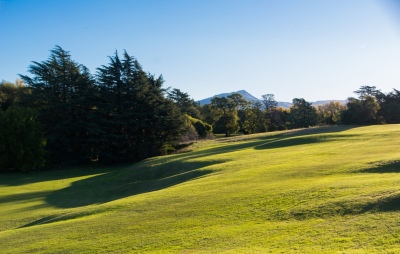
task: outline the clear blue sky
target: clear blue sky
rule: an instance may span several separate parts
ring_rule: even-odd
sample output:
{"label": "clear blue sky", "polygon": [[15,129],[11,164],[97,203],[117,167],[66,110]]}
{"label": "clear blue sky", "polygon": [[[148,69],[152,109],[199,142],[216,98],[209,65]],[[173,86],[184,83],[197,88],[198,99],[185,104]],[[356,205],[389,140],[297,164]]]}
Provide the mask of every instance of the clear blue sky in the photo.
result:
{"label": "clear blue sky", "polygon": [[0,0],[0,80],[16,81],[17,74],[26,74],[30,61],[42,61],[47,59],[52,48],[57,45],[70,52],[74,60],[86,66],[94,73],[97,67],[109,63],[107,58],[117,50],[122,53],[124,49],[139,60],[145,70],[156,75],[163,74],[166,87],[178,88],[190,94],[196,101],[220,93],[244,89],[257,97],[272,92],[278,101],[290,101],[294,98],[304,98],[309,101],[332,99],[345,99],[362,85],[374,85],[387,93],[393,88],[400,89],[400,2],[395,0],[196,0]]}

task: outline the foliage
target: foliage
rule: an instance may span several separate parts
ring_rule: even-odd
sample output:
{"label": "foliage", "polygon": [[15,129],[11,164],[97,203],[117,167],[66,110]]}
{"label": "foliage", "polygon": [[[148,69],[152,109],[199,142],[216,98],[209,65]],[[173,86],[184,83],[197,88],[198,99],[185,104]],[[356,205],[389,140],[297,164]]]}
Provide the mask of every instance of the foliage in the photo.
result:
{"label": "foliage", "polygon": [[316,109],[312,106],[310,102],[308,102],[301,98],[300,99],[296,98],[295,98],[290,109],[289,118],[290,123],[292,128],[307,128],[311,126],[315,126],[317,123],[317,117]]}
{"label": "foliage", "polygon": [[239,130],[239,126],[238,121],[239,119],[237,115],[237,111],[229,111],[222,115],[216,122],[213,127],[215,133],[223,133],[227,136],[229,136],[233,133],[237,132]]}
{"label": "foliage", "polygon": [[[183,135],[185,127],[183,114],[181,111],[188,101],[187,94],[174,90],[176,96],[168,100],[164,95],[165,91],[162,87],[163,81],[162,76],[156,78],[152,75],[144,72],[138,61],[125,52],[121,61],[116,51],[114,57],[109,57],[110,63],[99,68],[95,77],[91,75],[86,67],[73,61],[68,51],[56,46],[52,51],[47,61],[33,63],[28,70],[33,77],[20,75],[28,86],[29,92],[23,98],[21,105],[34,108],[38,111],[40,120],[43,124],[52,161],[55,165],[66,164],[78,164],[92,162],[110,163],[142,160],[150,156],[162,154],[176,141]],[[193,113],[197,110],[193,105]],[[176,107],[180,103],[181,108]]]}
{"label": "foliage", "polygon": [[256,107],[252,107],[245,110],[245,119],[243,125],[243,129],[244,133],[248,134],[255,133],[259,133],[267,131],[268,125],[268,119],[267,119],[265,114],[260,108]]}
{"label": "foliage", "polygon": [[226,136],[230,136],[233,133],[237,132],[240,128],[238,121],[239,119],[238,114],[238,110],[242,110],[246,108],[248,104],[241,94],[235,93],[225,97],[216,97],[211,100],[211,107],[214,111],[214,115],[219,115],[218,120],[213,124],[213,128],[216,133],[225,133]]}
{"label": "foliage", "polygon": [[321,122],[322,124],[333,125],[338,124],[340,121],[340,115],[341,111],[345,110],[347,106],[342,105],[340,102],[336,102],[332,101],[327,104],[322,105],[318,105],[317,112],[320,118],[321,118]]}
{"label": "foliage", "polygon": [[267,111],[267,116],[271,123],[270,124],[268,127],[268,131],[285,130],[289,127],[288,121],[289,121],[289,111],[283,108],[279,107],[277,108],[271,109],[268,113]]}
{"label": "foliage", "polygon": [[31,92],[24,98],[23,105],[36,109],[39,113],[39,117],[40,121],[43,125],[46,138],[48,142],[48,149],[51,153],[52,164],[72,164],[86,162],[90,161],[95,155],[93,153],[97,146],[97,138],[95,134],[99,132],[99,127],[94,123],[97,118],[95,114],[96,108],[94,102],[94,97],[96,93],[93,79],[86,67],[77,63],[71,59],[69,52],[64,50],[57,45],[52,51],[47,61],[39,62],[34,62],[29,66],[28,71],[33,75],[32,77],[21,75],[21,77],[28,86]]}
{"label": "foliage", "polygon": [[186,115],[186,116],[190,123],[195,129],[196,132],[200,138],[207,138],[212,136],[213,129],[211,125],[204,122],[199,119],[197,119],[188,115]]}
{"label": "foliage", "polygon": [[342,111],[340,116],[341,120],[344,124],[374,124],[379,123],[379,119],[377,113],[380,107],[375,97],[367,95],[360,100],[353,98],[348,98],[347,109]]}
{"label": "foliage", "polygon": [[106,130],[101,138],[102,141],[101,146],[100,159],[109,162],[123,162],[140,160],[152,156],[162,154],[169,143],[178,140],[180,136],[184,133],[184,119],[179,110],[172,101],[164,97],[162,88],[163,80],[162,76],[156,78],[150,74],[146,74],[137,60],[124,51],[122,61],[116,52],[114,56],[109,58],[109,65],[98,68],[97,77],[101,100],[98,106],[100,117],[100,125],[105,127]]}
{"label": "foliage", "polygon": [[378,112],[378,115],[385,119],[386,123],[394,124],[395,123],[400,123],[400,91],[395,89],[393,91],[387,94],[379,93],[381,94],[377,95],[377,99],[380,105],[380,108]]}
{"label": "foliage", "polygon": [[206,104],[200,107],[200,109],[201,118],[200,118],[202,121],[211,125],[215,125],[214,124],[219,118],[222,114],[222,110],[217,109],[211,106],[213,105],[209,104]]}
{"label": "foliage", "polygon": [[359,90],[353,92],[356,93],[358,95],[360,100],[364,100],[367,96],[374,97],[381,93],[379,89],[378,91],[375,86],[361,86]]}
{"label": "foliage", "polygon": [[0,110],[0,172],[11,171],[20,171],[24,172],[31,171],[42,168],[45,163],[45,154],[44,147],[46,143],[43,134],[41,127],[37,119],[37,114],[33,110],[26,108],[19,108],[11,107],[4,111]]}
{"label": "foliage", "polygon": [[278,104],[276,100],[274,94],[266,94],[262,95],[262,103],[264,107],[264,109],[268,112],[276,108]]}
{"label": "foliage", "polygon": [[1,110],[5,111],[6,110],[20,100],[21,95],[24,93],[25,88],[23,83],[22,80],[18,79],[15,83],[8,82],[3,80],[0,84],[0,106]]}
{"label": "foliage", "polygon": [[186,114],[192,117],[196,118],[200,118],[200,114],[199,107],[194,100],[190,98],[188,94],[183,92],[179,89],[174,88],[172,91],[168,91],[167,96],[170,100],[171,99],[180,110],[182,114]]}

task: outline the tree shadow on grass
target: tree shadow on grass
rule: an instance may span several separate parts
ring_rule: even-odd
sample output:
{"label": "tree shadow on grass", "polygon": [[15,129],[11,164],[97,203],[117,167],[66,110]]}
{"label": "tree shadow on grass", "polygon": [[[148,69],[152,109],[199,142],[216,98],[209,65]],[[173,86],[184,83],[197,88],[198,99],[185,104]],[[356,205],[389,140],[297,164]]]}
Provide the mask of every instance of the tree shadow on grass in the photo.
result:
{"label": "tree shadow on grass", "polygon": [[281,148],[295,146],[303,145],[308,144],[312,144],[317,143],[325,141],[317,137],[299,137],[297,138],[289,138],[274,140],[255,147],[255,149],[259,150],[270,149]]}
{"label": "tree shadow on grass", "polygon": [[[356,199],[336,202],[329,202],[318,207],[314,207],[310,210],[306,209],[304,210],[294,209],[290,214],[295,218],[301,220],[313,217],[328,217],[340,215],[357,215],[372,212],[372,213],[379,212],[400,212],[400,192],[392,191],[387,193],[383,193],[381,197],[375,197],[373,201],[365,202],[361,202]],[[394,160],[390,161],[380,161],[371,163],[372,167],[358,171],[357,173],[376,173],[380,174],[389,173],[400,173],[400,160]]]}
{"label": "tree shadow on grass", "polygon": [[[113,201],[127,197],[160,190],[203,177],[215,171],[206,169],[205,167],[223,162],[224,161],[194,162],[173,161],[158,165],[154,165],[146,161],[123,169],[115,170],[74,182],[66,188],[54,191],[12,195],[0,198],[0,202],[6,201],[13,202],[16,200],[22,200],[37,198],[44,198],[47,205],[60,208],[74,208],[97,204],[101,204]],[[71,211],[45,217],[22,226],[20,228],[78,218],[107,211],[105,208],[95,209],[88,208],[84,210]]]}
{"label": "tree shadow on grass", "polygon": [[223,161],[201,162],[191,162],[174,161],[156,166],[137,165],[121,170],[116,170],[103,174],[74,182],[69,187],[52,192],[46,196],[46,201],[51,205],[61,208],[72,208],[85,206],[95,204],[100,204],[135,195],[160,190],[192,180],[202,177],[213,172],[212,170],[202,169],[202,168],[222,162]]}
{"label": "tree shadow on grass", "polygon": [[340,140],[344,140],[350,138],[350,137],[354,139],[355,138],[360,135],[351,134],[343,135],[338,134],[332,135],[321,135],[317,134],[313,136],[307,135],[302,136],[286,137],[280,139],[270,140],[270,141],[263,144],[255,147],[255,149],[260,150],[269,149],[282,148],[296,146],[312,144],[327,142]]}
{"label": "tree shadow on grass", "polygon": [[373,203],[371,203],[365,206],[362,210],[363,213],[368,212],[391,212],[400,211],[400,196],[398,193],[397,195],[393,195],[385,198],[382,198]]}
{"label": "tree shadow on grass", "polygon": [[14,203],[12,204],[18,203],[22,203],[27,201],[30,200],[42,198],[52,192],[50,191],[38,191],[34,192],[25,193],[6,195],[0,196],[0,202],[1,204],[10,203]]}
{"label": "tree shadow on grass", "polygon": [[310,208],[303,209],[294,207],[288,214],[279,214],[278,218],[282,220],[286,220],[292,218],[299,220],[305,220],[313,218],[329,218],[337,216],[346,216],[361,215],[367,213],[377,213],[392,212],[396,212],[400,211],[400,194],[396,194],[376,199],[376,200],[365,203],[354,200],[349,200],[337,202],[328,202],[322,205]]}
{"label": "tree shadow on grass", "polygon": [[[337,134],[325,136],[321,134],[339,133],[359,126],[334,126],[330,127],[323,127],[285,131],[281,133],[277,132],[272,135],[260,136],[257,134],[253,137],[250,135],[245,135],[238,139],[237,137],[227,138],[222,138],[217,142],[228,145],[224,146],[221,146],[203,151],[192,151],[188,153],[174,155],[178,158],[185,159],[194,158],[199,158],[211,155],[233,152],[244,149],[253,148],[259,150],[265,149],[280,148],[290,146],[306,144],[329,141],[336,139],[345,139],[358,136],[354,134]],[[232,144],[232,142],[239,142],[236,144]],[[315,136],[309,136],[311,135],[317,135]]]}
{"label": "tree shadow on grass", "polygon": [[37,171],[25,173],[17,173],[13,172],[0,174],[0,186],[19,186],[34,183],[57,180],[63,180],[71,178],[81,177],[96,174],[106,173],[113,169],[120,169],[127,166],[121,165],[115,166],[111,169],[108,167],[81,167],[58,169],[51,170]]}
{"label": "tree shadow on grass", "polygon": [[371,163],[373,166],[373,167],[361,170],[361,171],[358,172],[365,173],[400,173],[400,160],[396,160],[392,161],[383,161]]}
{"label": "tree shadow on grass", "polygon": [[[362,209],[362,212],[367,212],[371,211],[384,212],[400,211],[400,194],[395,194],[387,197],[381,198],[374,202],[367,205]],[[369,168],[359,171],[359,172],[364,173],[376,173],[380,174],[389,173],[400,173],[400,160],[393,160],[391,161],[382,161],[371,163],[373,166]]]}

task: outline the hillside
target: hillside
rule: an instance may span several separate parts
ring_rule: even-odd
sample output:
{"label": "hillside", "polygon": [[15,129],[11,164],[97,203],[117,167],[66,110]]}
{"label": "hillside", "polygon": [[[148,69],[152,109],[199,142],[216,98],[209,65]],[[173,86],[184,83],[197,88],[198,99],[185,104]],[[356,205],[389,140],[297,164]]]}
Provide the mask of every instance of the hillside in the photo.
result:
{"label": "hillside", "polygon": [[245,100],[250,101],[258,101],[259,99],[255,97],[246,91],[244,90],[239,90],[239,91],[227,93],[224,93],[216,95],[213,96],[205,99],[203,99],[197,102],[201,105],[201,106],[206,104],[210,104],[212,99],[215,97],[226,97],[232,94],[237,93],[241,94]]}
{"label": "hillside", "polygon": [[[249,93],[245,90],[240,90],[236,92],[224,93],[220,94],[204,99],[198,101],[198,102],[201,106],[206,104],[210,104],[213,97],[226,97],[234,93],[238,93],[242,95],[244,99],[250,102],[251,101],[259,101],[261,100],[257,98]],[[312,103],[314,106],[323,105],[328,103],[331,101],[339,102],[343,104],[346,103],[346,100],[320,100]],[[278,107],[289,108],[290,108],[291,104],[291,102],[286,102],[278,101]]]}
{"label": "hillside", "polygon": [[365,127],[350,126],[317,128],[225,138],[195,143],[190,152],[148,159],[137,164],[111,168],[57,170],[27,174],[8,174],[0,176],[0,244],[3,253],[366,253],[395,253],[400,251],[398,219],[400,215],[400,157],[398,150],[400,143],[400,125],[382,125]]}

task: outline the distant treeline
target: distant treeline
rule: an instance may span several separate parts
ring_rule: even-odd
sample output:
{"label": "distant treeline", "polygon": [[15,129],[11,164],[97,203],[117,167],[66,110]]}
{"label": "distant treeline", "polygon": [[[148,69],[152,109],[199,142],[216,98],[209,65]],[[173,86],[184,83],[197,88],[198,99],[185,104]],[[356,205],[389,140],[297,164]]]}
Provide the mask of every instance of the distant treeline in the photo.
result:
{"label": "distant treeline", "polygon": [[93,163],[108,164],[134,162],[153,156],[170,153],[182,144],[201,138],[212,138],[214,134],[223,134],[227,136],[240,132],[246,134],[306,127],[320,125],[400,123],[400,93],[397,89],[387,94],[382,93],[374,87],[364,86],[355,92],[359,98],[349,98],[346,106],[334,101],[316,108],[302,98],[295,98],[290,109],[278,108],[273,94],[263,95],[261,102],[248,102],[239,94],[233,94],[225,98],[213,98],[211,104],[200,106],[186,93],[178,89],[164,89],[162,76],[157,77],[144,71],[138,61],[126,52],[120,57],[117,52],[109,58],[109,63],[98,68],[95,74],[91,74],[87,68],[71,59],[69,52],[56,45],[47,60],[33,63],[27,68],[31,76],[23,75],[14,83],[4,81],[0,82],[0,172],[11,171],[29,171],[47,167]]}

